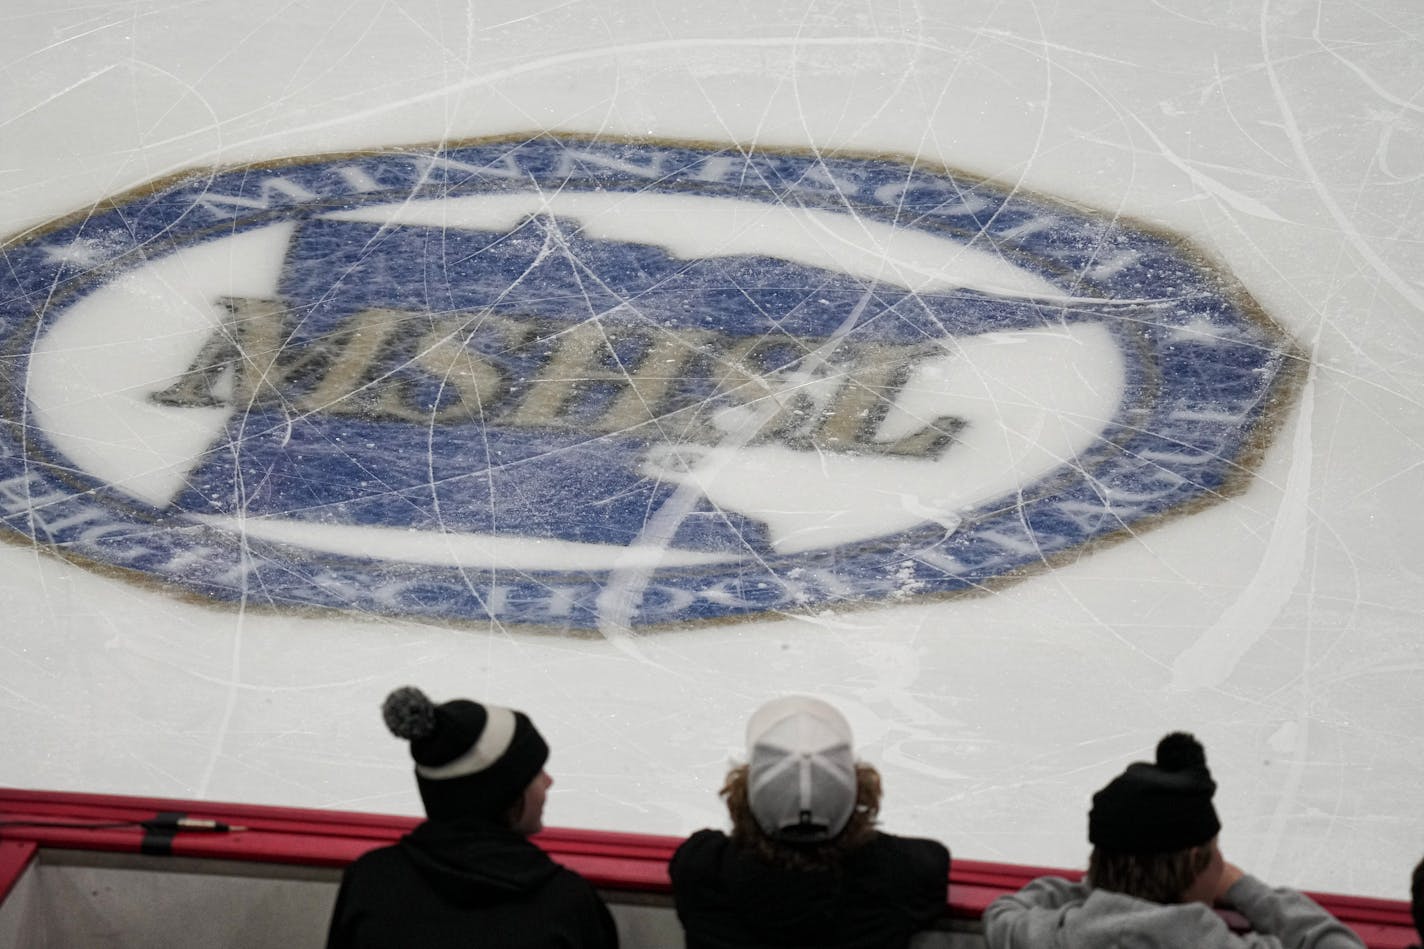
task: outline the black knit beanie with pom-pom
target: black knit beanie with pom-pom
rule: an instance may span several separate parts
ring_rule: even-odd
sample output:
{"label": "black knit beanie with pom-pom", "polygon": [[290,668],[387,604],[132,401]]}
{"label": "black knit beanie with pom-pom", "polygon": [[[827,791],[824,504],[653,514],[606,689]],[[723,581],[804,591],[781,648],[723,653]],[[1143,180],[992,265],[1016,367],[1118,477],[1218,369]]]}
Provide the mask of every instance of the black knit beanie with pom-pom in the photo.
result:
{"label": "black knit beanie with pom-pom", "polygon": [[1094,846],[1118,853],[1147,855],[1174,852],[1205,844],[1218,834],[1221,826],[1211,800],[1217,787],[1208,770],[1203,747],[1191,734],[1176,732],[1163,737],[1156,748],[1156,763],[1135,762],[1094,796],[1089,818],[1089,840]]}
{"label": "black knit beanie with pom-pom", "polygon": [[436,705],[418,688],[404,687],[391,692],[383,704],[383,717],[392,734],[409,741],[419,789],[428,817],[434,820],[453,820],[472,817],[500,820],[543,768],[549,753],[547,744],[526,715],[506,708],[459,699]]}

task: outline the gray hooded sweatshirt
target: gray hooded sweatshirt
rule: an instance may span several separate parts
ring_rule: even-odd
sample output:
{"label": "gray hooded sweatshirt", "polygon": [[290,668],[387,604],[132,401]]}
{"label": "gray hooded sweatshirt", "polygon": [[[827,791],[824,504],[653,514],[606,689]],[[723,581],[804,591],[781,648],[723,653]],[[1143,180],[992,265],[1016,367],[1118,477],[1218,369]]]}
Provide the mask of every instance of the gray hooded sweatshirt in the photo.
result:
{"label": "gray hooded sweatshirt", "polygon": [[1363,944],[1356,934],[1299,891],[1272,888],[1247,874],[1227,891],[1227,901],[1250,922],[1253,932],[1236,935],[1216,912],[1202,903],[1160,904],[1050,876],[1036,879],[1014,894],[999,897],[985,911],[983,919],[988,949],[1110,949],[1117,946],[1149,949],[1362,949]]}

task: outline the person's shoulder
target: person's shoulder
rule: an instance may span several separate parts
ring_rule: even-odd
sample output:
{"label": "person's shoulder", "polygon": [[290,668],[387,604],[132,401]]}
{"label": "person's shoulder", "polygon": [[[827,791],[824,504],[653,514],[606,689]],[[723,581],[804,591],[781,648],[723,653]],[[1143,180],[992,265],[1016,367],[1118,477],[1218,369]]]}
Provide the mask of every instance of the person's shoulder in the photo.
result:
{"label": "person's shoulder", "polygon": [[525,904],[533,909],[535,918],[552,927],[571,941],[557,944],[591,947],[618,945],[616,925],[604,899],[592,882],[572,869],[558,865],[555,872],[530,894],[533,903]]}
{"label": "person's shoulder", "polygon": [[544,887],[569,893],[585,893],[597,898],[597,890],[589,880],[576,871],[555,862],[555,870],[544,883]]}
{"label": "person's shoulder", "polygon": [[669,871],[675,885],[680,879],[714,870],[719,867],[726,849],[730,844],[730,839],[722,830],[704,829],[693,833],[678,846],[669,863]]}
{"label": "person's shoulder", "polygon": [[343,882],[348,888],[370,885],[384,887],[392,877],[403,874],[413,869],[399,845],[391,845],[373,849],[361,855],[348,864],[343,872]]}
{"label": "person's shoulder", "polygon": [[680,855],[684,855],[720,853],[730,844],[730,838],[725,832],[713,829],[703,829],[695,832],[687,837],[677,848],[674,855],[674,860]]}
{"label": "person's shoulder", "polygon": [[950,860],[949,849],[940,841],[927,838],[904,837],[881,832],[867,845],[876,849],[883,857],[909,863],[916,867],[926,867],[941,868],[947,874]]}
{"label": "person's shoulder", "polygon": [[399,844],[393,844],[372,849],[355,858],[348,866],[353,868],[385,865],[404,861],[402,849]]}
{"label": "person's shoulder", "polygon": [[[1091,934],[1118,934],[1129,931],[1153,934],[1160,940],[1171,937],[1171,941],[1163,944],[1178,946],[1240,946],[1224,919],[1213,908],[1196,901],[1168,904],[1163,904],[1099,888],[1088,888],[1086,898],[1076,902],[1079,910],[1074,917],[1074,931],[1091,943],[1098,937]],[[1063,889],[1071,898],[1074,888],[1071,884]]]}
{"label": "person's shoulder", "polygon": [[950,856],[947,848],[940,842],[930,839],[897,836],[881,832],[850,856],[851,864],[859,874],[882,878],[892,882],[894,887],[937,893],[939,899],[943,900],[943,892],[948,883]]}

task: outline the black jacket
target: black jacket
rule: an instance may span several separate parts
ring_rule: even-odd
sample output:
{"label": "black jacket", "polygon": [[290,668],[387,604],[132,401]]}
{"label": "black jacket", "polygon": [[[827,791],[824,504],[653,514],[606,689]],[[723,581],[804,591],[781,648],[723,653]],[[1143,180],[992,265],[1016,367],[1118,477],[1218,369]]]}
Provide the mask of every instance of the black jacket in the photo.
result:
{"label": "black jacket", "polygon": [[927,928],[946,908],[949,860],[947,848],[935,841],[880,834],[847,857],[837,870],[807,872],[775,868],[740,850],[721,831],[702,830],[687,839],[669,863],[678,915],[686,932],[688,949],[722,949],[754,947],[835,947],[839,949],[904,949],[915,932]]}
{"label": "black jacket", "polygon": [[610,914],[588,881],[557,864],[527,838],[501,826],[482,821],[426,822],[395,845],[371,851],[349,865],[343,877],[328,935],[327,949],[442,949],[446,947],[508,949],[616,949],[619,940]]}

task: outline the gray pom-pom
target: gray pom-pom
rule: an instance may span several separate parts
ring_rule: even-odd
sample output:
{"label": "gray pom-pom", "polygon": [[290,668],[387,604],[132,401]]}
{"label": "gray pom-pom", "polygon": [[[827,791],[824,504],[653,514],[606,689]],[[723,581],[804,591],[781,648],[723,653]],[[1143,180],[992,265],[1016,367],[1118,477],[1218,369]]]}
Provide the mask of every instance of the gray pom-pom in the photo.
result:
{"label": "gray pom-pom", "polygon": [[434,731],[436,723],[435,706],[421,690],[410,685],[395,690],[388,695],[383,704],[383,716],[388,729],[396,736],[411,741],[426,737]]}
{"label": "gray pom-pom", "polygon": [[1174,772],[1206,767],[1205,753],[1202,745],[1193,735],[1182,732],[1174,732],[1161,739],[1156,750],[1156,758],[1158,766],[1168,771]]}

